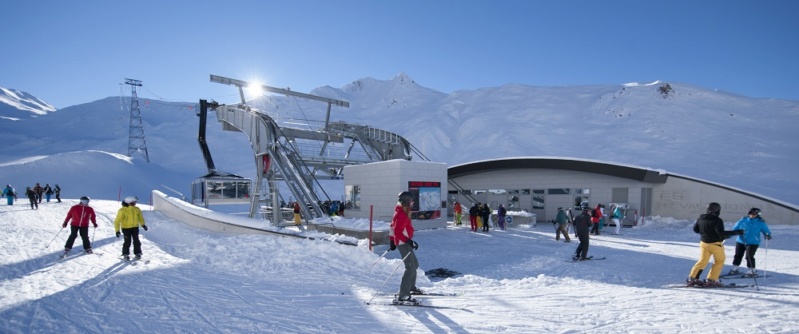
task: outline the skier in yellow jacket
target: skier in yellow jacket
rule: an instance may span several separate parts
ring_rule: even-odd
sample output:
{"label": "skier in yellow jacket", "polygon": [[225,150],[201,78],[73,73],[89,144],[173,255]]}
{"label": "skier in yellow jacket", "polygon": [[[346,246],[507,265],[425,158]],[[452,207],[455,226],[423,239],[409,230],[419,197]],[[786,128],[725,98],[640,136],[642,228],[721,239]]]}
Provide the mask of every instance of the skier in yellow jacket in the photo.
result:
{"label": "skier in yellow jacket", "polygon": [[114,222],[115,232],[118,239],[122,233],[124,236],[124,241],[122,249],[122,255],[125,260],[130,260],[130,246],[132,240],[134,252],[136,260],[140,259],[142,254],[141,245],[139,238],[139,225],[146,231],[148,230],[141,211],[136,205],[137,201],[137,197],[129,196],[123,202],[123,207],[119,209]]}

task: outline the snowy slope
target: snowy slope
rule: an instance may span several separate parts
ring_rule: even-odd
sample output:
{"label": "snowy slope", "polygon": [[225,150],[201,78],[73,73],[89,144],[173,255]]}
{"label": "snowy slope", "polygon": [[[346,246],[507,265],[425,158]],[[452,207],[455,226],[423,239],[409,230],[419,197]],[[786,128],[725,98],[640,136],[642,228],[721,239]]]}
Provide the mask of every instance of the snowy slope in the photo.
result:
{"label": "snowy slope", "polygon": [[[78,201],[69,198],[63,203],[44,203],[34,212],[20,199],[14,206],[0,205],[0,233],[6,237],[0,248],[0,333],[350,333],[534,333],[538,332],[631,333],[687,333],[691,332],[790,333],[796,331],[799,275],[794,259],[799,255],[796,227],[772,226],[774,239],[757,251],[758,266],[772,277],[758,280],[759,288],[716,290],[666,288],[684,280],[698,255],[698,236],[689,230],[691,222],[659,218],[639,228],[623,229],[623,236],[604,235],[592,238],[589,254],[607,257],[606,261],[567,263],[577,244],[553,241],[553,228],[547,223],[535,227],[513,226],[506,231],[474,233],[464,227],[419,231],[413,238],[421,245],[417,253],[422,270],[444,268],[462,273],[446,280],[419,274],[418,285],[427,291],[458,292],[463,296],[426,300],[440,309],[381,306],[398,287],[402,269],[397,251],[388,253],[385,260],[377,258],[384,250],[340,245],[334,242],[279,238],[261,235],[222,235],[197,230],[143,208],[149,231],[142,233],[144,259],[133,266],[118,259],[122,241],[114,237],[112,222],[120,205],[116,201],[95,200],[90,203],[98,212],[98,228],[89,232],[96,254],[57,259],[68,233],[59,229],[68,208]],[[733,241],[727,240],[728,271]],[[728,281],[753,285],[753,279]]]}

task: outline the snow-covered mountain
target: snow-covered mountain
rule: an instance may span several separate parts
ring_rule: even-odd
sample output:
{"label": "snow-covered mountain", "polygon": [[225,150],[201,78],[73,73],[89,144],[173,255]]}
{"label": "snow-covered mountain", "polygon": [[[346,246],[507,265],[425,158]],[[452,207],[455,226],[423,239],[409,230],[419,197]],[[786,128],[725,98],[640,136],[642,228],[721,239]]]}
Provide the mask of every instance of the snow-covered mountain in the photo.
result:
{"label": "snow-covered mountain", "polygon": [[43,101],[28,93],[12,89],[8,89],[0,87],[0,118],[8,120],[14,120],[45,115],[49,113],[57,111],[55,107]]}
{"label": "snow-covered mountain", "polygon": [[[561,87],[537,87],[513,84],[445,94],[422,86],[402,72],[390,80],[360,79],[339,89],[327,86],[315,89],[311,94],[349,101],[350,108],[333,107],[331,119],[368,125],[397,133],[405,137],[431,160],[455,164],[487,159],[527,156],[553,156],[592,159],[664,170],[724,184],[791,203],[799,203],[799,179],[792,176],[799,166],[799,139],[792,127],[799,119],[799,101],[749,98],[679,83],[663,82]],[[0,140],[11,144],[0,152],[0,175],[7,175],[11,165],[25,171],[25,165],[11,163],[35,156],[59,160],[48,165],[55,167],[68,163],[60,153],[96,150],[127,154],[129,99],[111,97],[90,103],[64,108],[55,113],[48,112],[36,118],[0,119]],[[134,166],[161,166],[148,184],[161,184],[187,192],[190,180],[205,173],[205,166],[197,142],[196,101],[168,102],[148,99],[139,95],[151,164],[143,163],[141,155],[133,154]],[[224,132],[210,115],[207,138],[218,169],[249,177],[255,172],[246,137],[240,133]],[[324,120],[326,105],[317,101],[270,95],[251,101],[252,106],[265,110],[281,121],[310,123],[316,127]],[[104,174],[131,162],[113,158],[109,165],[98,165],[70,173]],[[67,183],[73,174],[57,174],[40,171],[38,175],[58,175],[62,180],[35,180],[37,176],[14,174],[20,184],[35,182]],[[87,189],[85,192],[109,195],[106,189]],[[119,184],[117,175],[107,184]],[[0,116],[6,116],[7,107],[2,107]]]}

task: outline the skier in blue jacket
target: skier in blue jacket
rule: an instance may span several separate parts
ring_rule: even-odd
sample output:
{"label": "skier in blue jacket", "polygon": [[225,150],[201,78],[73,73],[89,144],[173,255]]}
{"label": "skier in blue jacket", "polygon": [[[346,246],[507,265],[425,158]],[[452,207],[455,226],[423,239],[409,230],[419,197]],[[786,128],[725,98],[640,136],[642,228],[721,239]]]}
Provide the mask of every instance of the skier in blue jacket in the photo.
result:
{"label": "skier in blue jacket", "polygon": [[7,204],[9,205],[13,205],[14,201],[17,197],[17,195],[14,189],[10,185],[6,185],[8,186],[2,190],[2,196],[6,196],[7,198]]}
{"label": "skier in blue jacket", "polygon": [[762,233],[767,240],[771,240],[771,232],[766,223],[762,218],[760,209],[756,208],[751,208],[746,217],[743,217],[734,225],[733,230],[742,229],[745,231],[743,235],[739,235],[736,240],[736,248],[733,260],[733,268],[728,275],[740,274],[739,266],[745,253],[746,256],[747,268],[749,268],[749,273],[746,275],[757,276],[754,255],[759,246]]}

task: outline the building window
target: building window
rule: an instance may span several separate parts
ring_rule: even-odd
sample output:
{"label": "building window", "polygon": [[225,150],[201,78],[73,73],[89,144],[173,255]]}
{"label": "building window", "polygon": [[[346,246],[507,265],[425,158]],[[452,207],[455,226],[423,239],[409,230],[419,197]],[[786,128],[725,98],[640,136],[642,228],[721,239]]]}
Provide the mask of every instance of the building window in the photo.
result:
{"label": "building window", "polygon": [[360,199],[360,185],[346,185],[345,188],[345,209],[353,209],[360,210],[361,206]]}
{"label": "building window", "polygon": [[566,188],[551,188],[547,190],[549,195],[567,195],[570,193],[570,189]]}
{"label": "building window", "polygon": [[542,190],[533,190],[532,203],[533,210],[534,209],[544,209],[545,201],[545,190],[541,189]]}
{"label": "building window", "polygon": [[582,188],[580,189],[574,189],[575,194],[574,207],[576,209],[580,209],[583,207],[590,207],[590,201],[589,203],[590,195],[590,189],[586,188]]}

